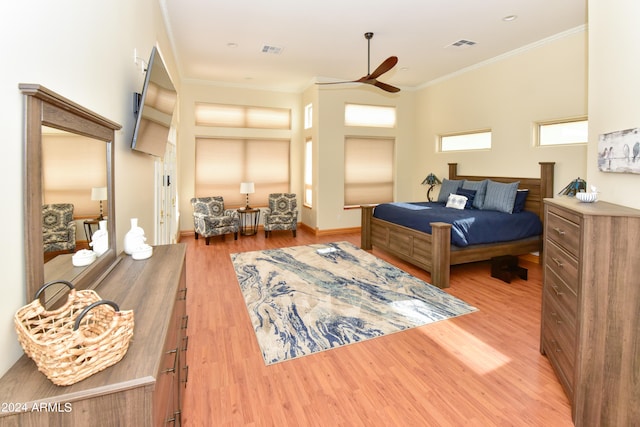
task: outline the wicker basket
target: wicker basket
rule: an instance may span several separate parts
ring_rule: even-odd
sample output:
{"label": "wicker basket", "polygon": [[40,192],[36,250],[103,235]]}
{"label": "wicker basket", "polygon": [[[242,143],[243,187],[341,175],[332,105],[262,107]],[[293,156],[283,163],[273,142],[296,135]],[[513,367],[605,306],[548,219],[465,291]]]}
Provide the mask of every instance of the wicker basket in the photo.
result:
{"label": "wicker basket", "polygon": [[[36,364],[39,370],[47,376],[54,384],[62,386],[76,383],[120,361],[126,353],[133,333],[134,319],[132,310],[120,311],[118,306],[113,302],[101,299],[95,291],[89,290],[76,291],[71,283],[64,281],[55,281],[44,284],[37,293],[34,301],[18,310],[14,319],[18,339],[25,352]],[[71,289],[66,303],[58,309],[48,311],[40,304],[39,296],[43,290],[56,283],[63,283]]]}

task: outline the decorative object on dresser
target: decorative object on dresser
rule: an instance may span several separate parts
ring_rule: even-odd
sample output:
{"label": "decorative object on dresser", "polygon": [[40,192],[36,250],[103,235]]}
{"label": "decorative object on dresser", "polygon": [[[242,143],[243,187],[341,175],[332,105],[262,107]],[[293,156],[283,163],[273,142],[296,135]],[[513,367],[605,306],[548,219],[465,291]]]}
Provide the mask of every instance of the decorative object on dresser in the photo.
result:
{"label": "decorative object on dresser", "polygon": [[574,197],[578,193],[586,191],[586,181],[579,177],[573,180],[558,193],[558,195],[565,195],[570,197]]}
{"label": "decorative object on dresser", "polygon": [[[119,362],[127,352],[134,328],[134,315],[132,310],[121,311],[116,303],[101,299],[94,290],[77,291],[69,281],[58,280],[44,284],[35,295],[34,301],[18,310],[14,318],[14,324],[18,339],[26,355],[34,361],[39,369],[50,381],[59,386],[72,385]],[[55,310],[47,311],[42,305],[39,297],[48,287],[58,283],[66,285],[70,290],[65,304]]]}
{"label": "decorative object on dresser", "polygon": [[[374,205],[362,205],[361,247],[366,250],[371,250],[374,246],[430,272],[432,285],[442,288],[449,287],[451,265],[488,260],[496,256],[525,254],[542,250],[542,235],[499,243],[477,244],[460,247],[452,246],[452,224],[444,222],[431,222],[431,233],[416,230],[374,217]],[[528,190],[528,195],[525,200],[523,210],[534,213],[542,220],[543,212],[542,198],[553,196],[554,162],[540,162],[540,178],[497,177],[466,175],[459,175],[456,163],[449,163],[449,180],[464,182],[468,181],[477,182],[488,180],[494,181],[494,187],[504,184],[512,186],[519,182],[519,188]]]}
{"label": "decorative object on dresser", "polygon": [[[0,425],[19,426],[63,426],[67,427],[138,426],[151,427],[168,425],[175,426],[181,425],[181,412],[185,388],[188,384],[188,367],[186,363],[188,347],[188,316],[186,312],[187,282],[185,261],[186,244],[154,246],[154,256],[145,261],[136,261],[122,253],[117,264],[95,288],[100,297],[117,302],[135,313],[135,337],[131,341],[125,357],[116,364],[72,385],[61,387],[55,385],[39,372],[32,360],[24,355],[0,378],[0,402],[21,402],[14,412],[0,412]],[[68,410],[35,410],[45,403],[48,408],[68,408]]]}
{"label": "decorative object on dresser", "polygon": [[431,198],[430,194],[436,184],[441,184],[441,182],[433,173],[429,173],[427,177],[422,181],[421,185],[429,185],[429,188],[427,192],[427,200],[430,202],[434,201]]}
{"label": "decorative object on dresser", "polygon": [[545,199],[545,226],[543,259],[544,275],[540,351],[547,356],[570,400],[573,420],[576,426],[632,426],[640,419],[640,355],[637,351],[640,347],[640,253],[640,210],[601,201],[597,203],[581,203],[573,198]]}

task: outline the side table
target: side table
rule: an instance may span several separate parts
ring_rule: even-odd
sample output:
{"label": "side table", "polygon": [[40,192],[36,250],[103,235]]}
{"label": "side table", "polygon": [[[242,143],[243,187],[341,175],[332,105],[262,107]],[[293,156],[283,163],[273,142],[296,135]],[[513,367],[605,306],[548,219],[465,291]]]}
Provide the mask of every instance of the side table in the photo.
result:
{"label": "side table", "polygon": [[92,236],[93,232],[92,229],[92,225],[96,225],[96,227],[99,223],[100,222],[96,219],[89,219],[84,221],[84,228],[85,234],[87,238],[87,242],[89,242],[92,240]]}
{"label": "side table", "polygon": [[240,216],[240,234],[245,236],[249,236],[257,234],[258,227],[260,214],[260,209],[254,208],[244,209],[246,208],[241,208],[237,210]]}

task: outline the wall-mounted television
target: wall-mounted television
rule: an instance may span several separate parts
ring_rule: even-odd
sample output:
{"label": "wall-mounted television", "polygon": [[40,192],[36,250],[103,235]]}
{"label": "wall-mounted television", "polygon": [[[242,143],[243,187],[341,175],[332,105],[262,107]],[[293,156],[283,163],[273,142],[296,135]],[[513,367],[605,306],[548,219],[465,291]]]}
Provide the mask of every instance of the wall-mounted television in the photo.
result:
{"label": "wall-mounted television", "polygon": [[132,149],[162,158],[165,153],[173,115],[177,99],[177,93],[170,79],[162,58],[155,47],[153,47],[148,64],[144,84],[140,96],[136,96],[136,101],[138,105],[136,122],[131,144]]}

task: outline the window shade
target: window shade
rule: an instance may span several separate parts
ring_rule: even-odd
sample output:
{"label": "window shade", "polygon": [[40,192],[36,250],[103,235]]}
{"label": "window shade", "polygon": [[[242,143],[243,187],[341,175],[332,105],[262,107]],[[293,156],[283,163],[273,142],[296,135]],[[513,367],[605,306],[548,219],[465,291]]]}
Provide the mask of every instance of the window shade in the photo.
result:
{"label": "window shade", "polygon": [[245,206],[245,195],[240,193],[240,182],[255,182],[255,193],[249,195],[251,206],[268,206],[268,194],[279,192],[288,192],[290,187],[289,182],[290,175],[289,162],[290,142],[287,140],[250,139],[196,138],[195,181],[195,197],[223,196],[226,208]]}
{"label": "window shade", "polygon": [[291,129],[291,114],[289,109],[264,107],[202,103],[196,103],[195,108],[195,115],[196,125],[201,126],[229,127],[240,128],[269,129]]}
{"label": "window shade", "polygon": [[394,176],[393,172],[394,156],[394,139],[362,138],[350,138],[345,139],[345,165],[344,206],[356,206],[362,204],[392,202],[393,196]]}

